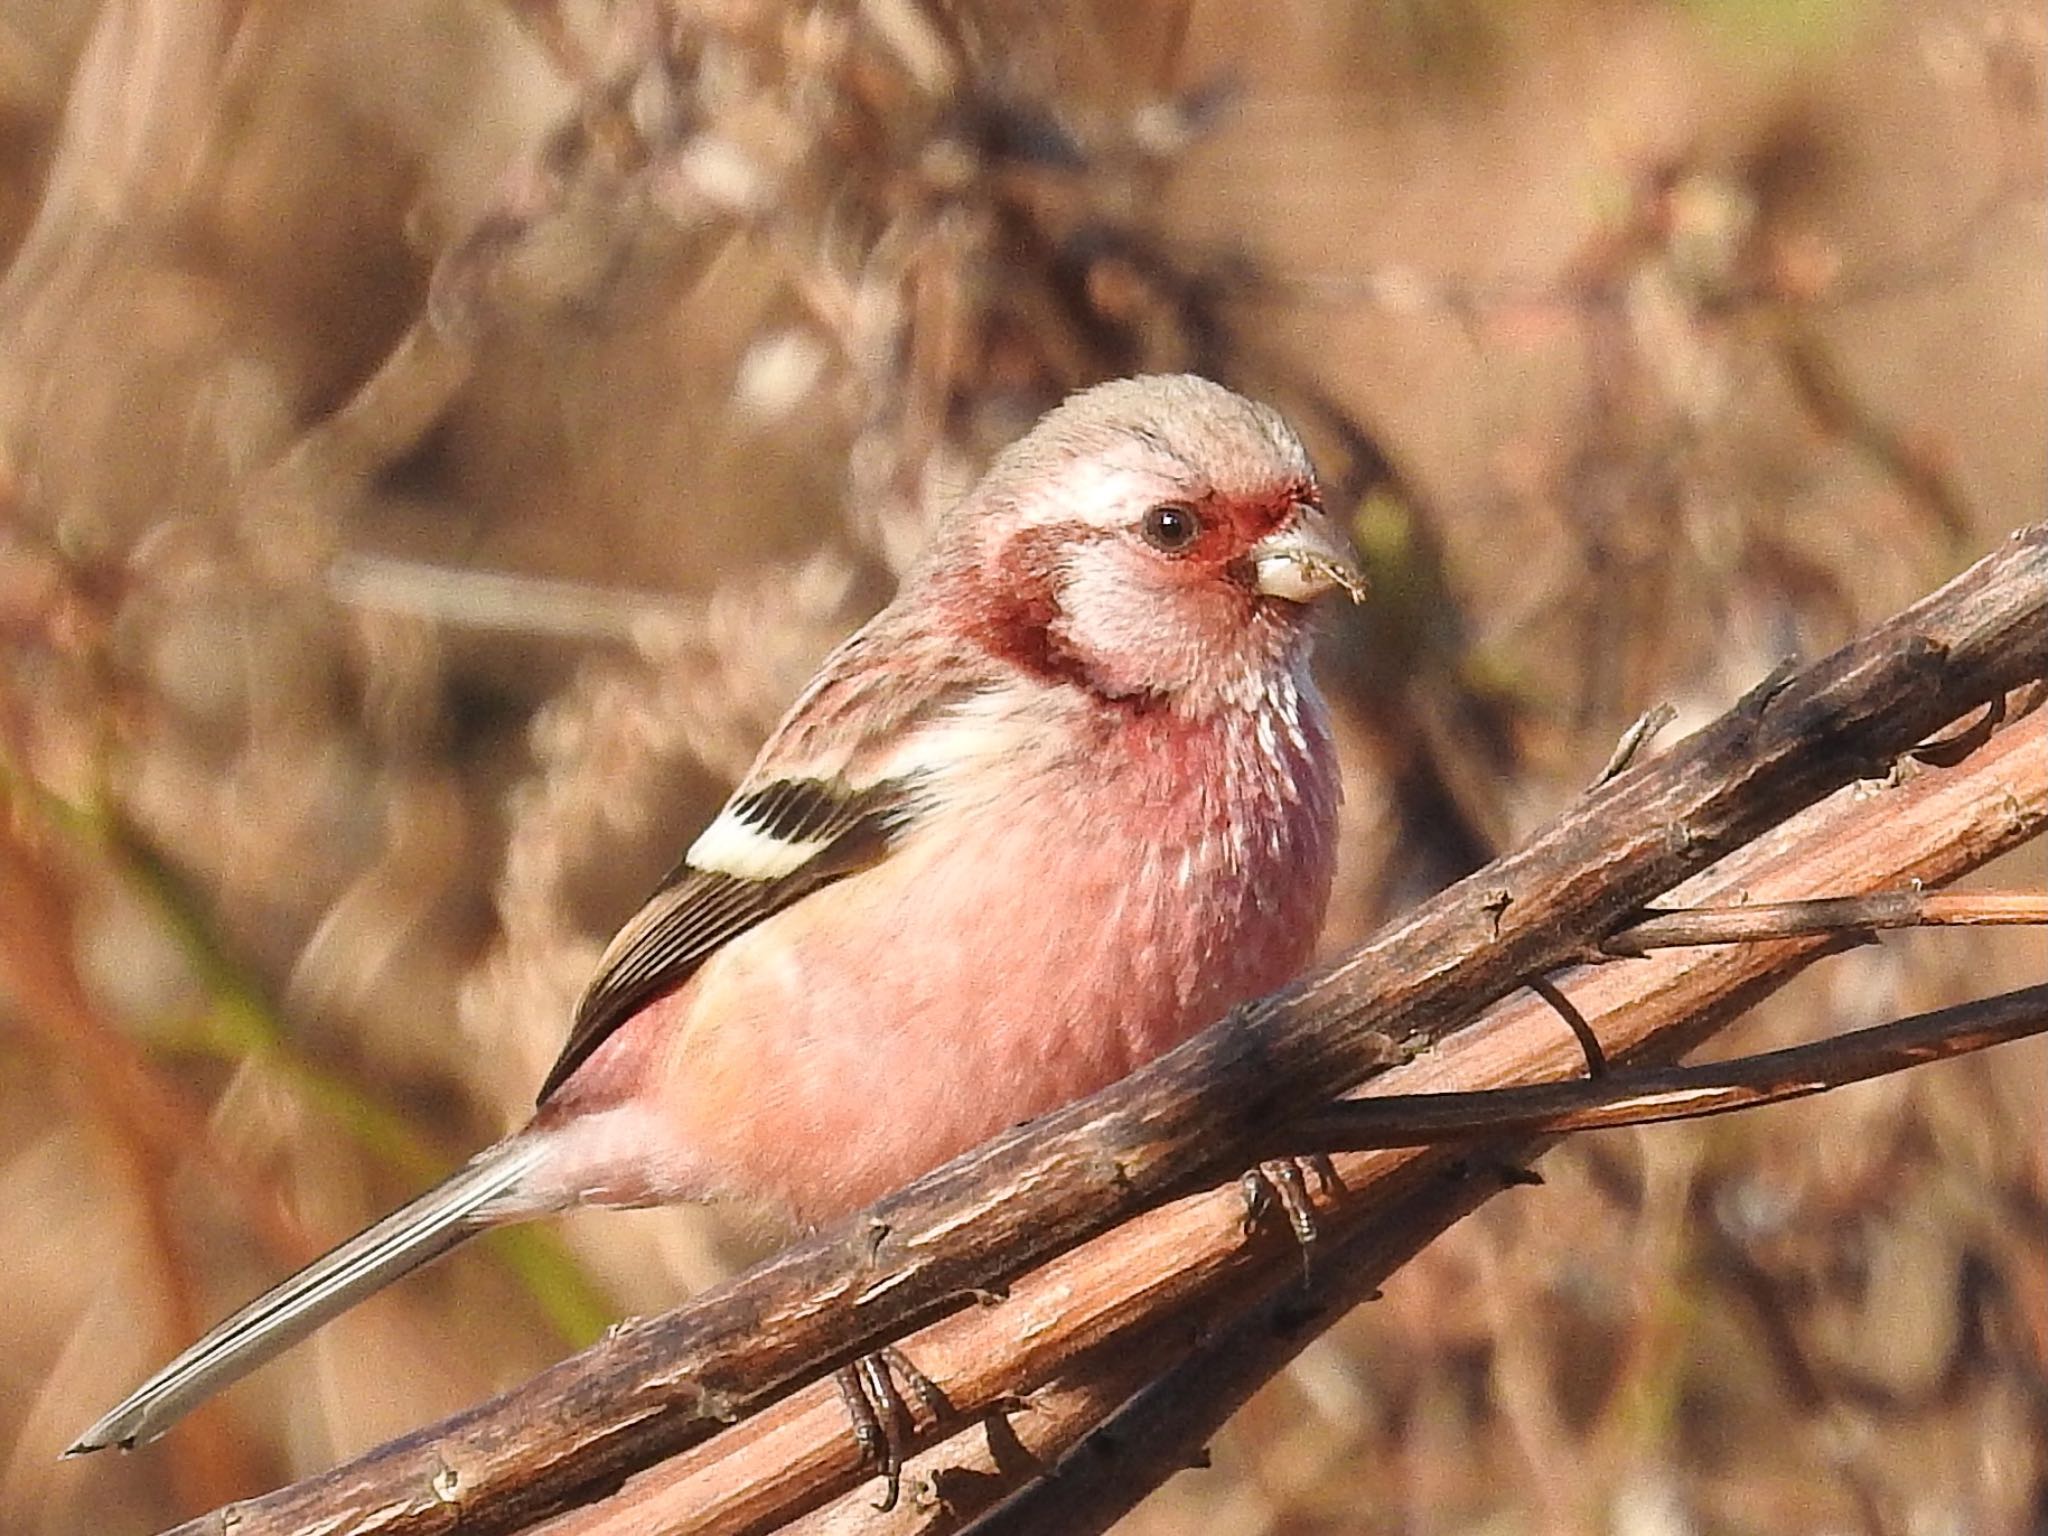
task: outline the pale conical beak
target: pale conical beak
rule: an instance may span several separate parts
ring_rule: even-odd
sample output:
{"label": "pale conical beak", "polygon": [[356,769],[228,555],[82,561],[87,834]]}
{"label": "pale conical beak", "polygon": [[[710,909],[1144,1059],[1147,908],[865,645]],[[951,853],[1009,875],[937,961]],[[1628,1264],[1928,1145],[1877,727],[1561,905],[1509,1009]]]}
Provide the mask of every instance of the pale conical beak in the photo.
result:
{"label": "pale conical beak", "polygon": [[1350,544],[1333,520],[1319,508],[1302,503],[1291,522],[1251,546],[1255,587],[1260,593],[1296,603],[1306,603],[1334,589],[1341,589],[1356,602],[1365,600],[1366,582]]}

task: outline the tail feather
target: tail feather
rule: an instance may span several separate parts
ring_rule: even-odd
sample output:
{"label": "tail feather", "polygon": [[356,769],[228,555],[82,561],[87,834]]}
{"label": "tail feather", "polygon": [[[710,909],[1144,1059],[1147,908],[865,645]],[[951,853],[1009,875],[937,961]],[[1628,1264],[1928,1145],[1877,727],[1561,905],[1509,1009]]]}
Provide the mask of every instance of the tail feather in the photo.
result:
{"label": "tail feather", "polygon": [[64,1454],[74,1455],[116,1445],[127,1448],[155,1437],[193,1407],[375,1291],[440,1256],[505,1217],[490,1207],[515,1192],[544,1150],[538,1140],[516,1138],[489,1149],[439,1185],[347,1241],[221,1322],[85,1431]]}

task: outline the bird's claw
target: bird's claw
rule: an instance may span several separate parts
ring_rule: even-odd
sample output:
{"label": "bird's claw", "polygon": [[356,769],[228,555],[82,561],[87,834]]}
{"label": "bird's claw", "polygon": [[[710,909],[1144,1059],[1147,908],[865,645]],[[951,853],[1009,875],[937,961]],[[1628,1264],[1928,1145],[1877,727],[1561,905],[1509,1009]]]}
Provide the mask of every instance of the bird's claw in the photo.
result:
{"label": "bird's claw", "polygon": [[1245,1172],[1240,1181],[1244,1207],[1241,1229],[1246,1237],[1252,1236],[1277,1204],[1283,1214],[1302,1254],[1304,1286],[1312,1284],[1314,1250],[1320,1236],[1320,1226],[1309,1191],[1310,1174],[1324,1198],[1340,1198],[1344,1188],[1328,1155],[1322,1154],[1268,1160]]}
{"label": "bird's claw", "polygon": [[897,1384],[898,1376],[908,1385],[934,1426],[944,1421],[953,1409],[941,1390],[893,1344],[842,1367],[834,1374],[863,1469],[874,1468],[886,1482],[883,1497],[875,1506],[879,1512],[893,1509],[899,1500],[905,1444],[919,1427]]}

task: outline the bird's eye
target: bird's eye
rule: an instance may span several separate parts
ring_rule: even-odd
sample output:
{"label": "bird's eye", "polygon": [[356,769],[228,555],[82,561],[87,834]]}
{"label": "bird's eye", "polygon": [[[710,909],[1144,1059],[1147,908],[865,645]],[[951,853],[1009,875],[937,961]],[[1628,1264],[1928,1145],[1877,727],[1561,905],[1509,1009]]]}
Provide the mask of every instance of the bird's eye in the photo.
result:
{"label": "bird's eye", "polygon": [[1164,553],[1177,554],[1186,551],[1201,533],[1201,522],[1194,510],[1184,505],[1168,503],[1153,507],[1145,513],[1140,526],[1141,534],[1150,545]]}

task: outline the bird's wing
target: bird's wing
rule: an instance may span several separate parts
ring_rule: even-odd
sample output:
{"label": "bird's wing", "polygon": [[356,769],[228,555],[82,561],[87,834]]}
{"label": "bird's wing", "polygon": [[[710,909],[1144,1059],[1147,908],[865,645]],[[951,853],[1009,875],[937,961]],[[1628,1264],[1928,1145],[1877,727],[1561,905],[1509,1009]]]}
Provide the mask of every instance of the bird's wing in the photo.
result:
{"label": "bird's wing", "polygon": [[803,897],[881,860],[932,806],[934,785],[915,748],[920,730],[984,687],[987,675],[955,655],[922,657],[925,686],[913,693],[893,685],[891,671],[873,660],[896,644],[870,627],[836,651],[769,740],[748,776],[676,867],[606,948],[577,1008],[574,1026],[538,1094],[544,1103],[618,1026],[651,1000],[680,986],[722,945]]}
{"label": "bird's wing", "polygon": [[779,779],[734,796],[680,864],[609,944],[578,1006],[575,1024],[538,1097],[544,1102],[619,1024],[652,999],[684,983],[722,944],[804,896],[879,860],[916,817],[917,797],[913,784],[889,779],[855,791],[837,780]]}

